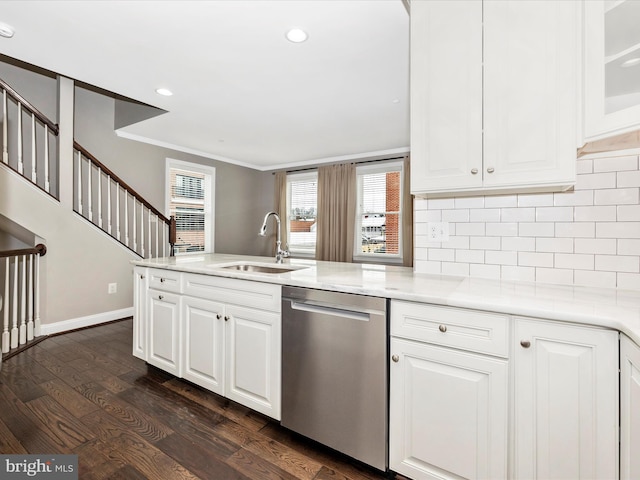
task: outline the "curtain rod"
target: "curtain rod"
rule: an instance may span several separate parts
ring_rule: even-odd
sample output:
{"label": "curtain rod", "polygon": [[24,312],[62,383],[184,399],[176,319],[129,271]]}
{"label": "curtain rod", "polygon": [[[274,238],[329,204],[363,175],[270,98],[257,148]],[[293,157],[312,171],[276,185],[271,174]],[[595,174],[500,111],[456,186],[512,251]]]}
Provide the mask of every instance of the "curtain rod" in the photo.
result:
{"label": "curtain rod", "polygon": [[[334,165],[345,164],[351,163],[356,165],[370,163],[391,161],[404,159],[408,158],[408,154],[400,156],[388,158],[374,159],[358,161],[350,162],[341,162],[334,163]],[[289,170],[285,170],[286,173],[297,173],[301,172],[317,170],[321,165],[317,166],[302,168]],[[273,176],[277,172],[272,172]],[[326,165],[332,165],[330,162]]]}

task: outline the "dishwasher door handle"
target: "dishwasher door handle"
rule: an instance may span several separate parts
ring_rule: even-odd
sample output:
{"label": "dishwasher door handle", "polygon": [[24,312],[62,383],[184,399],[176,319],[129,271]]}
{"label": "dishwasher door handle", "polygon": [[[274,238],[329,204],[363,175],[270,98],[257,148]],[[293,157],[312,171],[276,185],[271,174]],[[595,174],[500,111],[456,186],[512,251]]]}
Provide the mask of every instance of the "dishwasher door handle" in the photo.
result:
{"label": "dishwasher door handle", "polygon": [[365,311],[349,310],[351,309],[331,306],[328,306],[294,300],[290,300],[292,310],[296,310],[326,315],[330,315],[343,318],[347,318],[355,320],[366,321],[370,321],[370,313]]}

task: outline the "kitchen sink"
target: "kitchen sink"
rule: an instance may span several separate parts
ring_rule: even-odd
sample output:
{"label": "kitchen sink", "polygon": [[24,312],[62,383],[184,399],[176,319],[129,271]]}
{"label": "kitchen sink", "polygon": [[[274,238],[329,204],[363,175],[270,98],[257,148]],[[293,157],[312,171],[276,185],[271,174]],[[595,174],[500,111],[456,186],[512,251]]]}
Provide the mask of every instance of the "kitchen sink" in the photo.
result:
{"label": "kitchen sink", "polygon": [[286,273],[307,267],[301,267],[286,265],[281,266],[276,264],[271,265],[269,264],[245,263],[236,263],[228,265],[211,265],[209,267],[246,272],[272,274],[279,274]]}

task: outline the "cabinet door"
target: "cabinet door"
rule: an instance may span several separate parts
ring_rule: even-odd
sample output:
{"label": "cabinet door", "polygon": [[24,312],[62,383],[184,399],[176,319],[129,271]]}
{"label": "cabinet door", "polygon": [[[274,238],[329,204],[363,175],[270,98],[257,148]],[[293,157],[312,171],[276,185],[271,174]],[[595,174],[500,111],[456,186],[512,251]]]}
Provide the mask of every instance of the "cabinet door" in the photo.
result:
{"label": "cabinet door", "polygon": [[226,314],[230,319],[226,323],[226,397],[276,419],[280,419],[281,326],[280,314],[227,305]]}
{"label": "cabinet door", "polygon": [[585,136],[588,141],[595,140],[640,129],[640,70],[636,60],[640,54],[640,30],[637,25],[640,14],[640,2],[633,0],[612,1],[590,0],[585,3],[585,42],[584,46],[585,62],[584,92],[585,102]]}
{"label": "cabinet door", "polygon": [[616,479],[618,471],[618,336],[616,331],[524,319],[517,319],[515,323],[514,368],[514,478],[521,479],[587,479]]}
{"label": "cabinet door", "polygon": [[207,300],[185,296],[182,300],[183,354],[182,371],[182,377],[220,395],[224,395],[224,314],[224,305]]}
{"label": "cabinet door", "polygon": [[148,277],[146,268],[134,267],[134,295],[133,302],[134,306],[133,325],[133,355],[143,360],[147,361],[147,323],[146,309],[148,290]]}
{"label": "cabinet door", "polygon": [[442,348],[397,338],[391,338],[390,437],[390,469],[414,479],[472,479],[507,478],[507,401],[508,397],[507,382],[508,372],[507,361],[451,349]]}
{"label": "cabinet door", "polygon": [[581,2],[549,0],[542,1],[502,0],[484,0],[484,187],[495,187],[564,184],[569,185],[575,182],[576,149],[578,142],[578,92],[579,52],[578,45]]}
{"label": "cabinet door", "polygon": [[449,191],[482,186],[482,2],[474,0],[462,1],[419,1],[411,3],[411,193]]}
{"label": "cabinet door", "polygon": [[176,376],[180,376],[180,296],[175,294],[149,289],[148,316],[149,335],[148,340],[148,362]]}
{"label": "cabinet door", "polygon": [[621,447],[620,476],[621,480],[631,480],[640,478],[640,356],[640,348],[626,336],[621,335],[620,348],[620,383]]}

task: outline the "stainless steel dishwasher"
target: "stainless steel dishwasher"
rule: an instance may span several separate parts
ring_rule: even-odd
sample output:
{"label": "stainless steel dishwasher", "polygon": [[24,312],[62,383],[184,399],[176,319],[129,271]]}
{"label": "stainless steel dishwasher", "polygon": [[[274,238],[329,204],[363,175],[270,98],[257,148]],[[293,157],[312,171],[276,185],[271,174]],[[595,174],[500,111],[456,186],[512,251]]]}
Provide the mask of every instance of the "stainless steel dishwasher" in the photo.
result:
{"label": "stainless steel dishwasher", "polygon": [[282,407],[281,422],[283,426],[379,469],[387,471],[388,368],[387,299],[291,287],[282,287]]}

